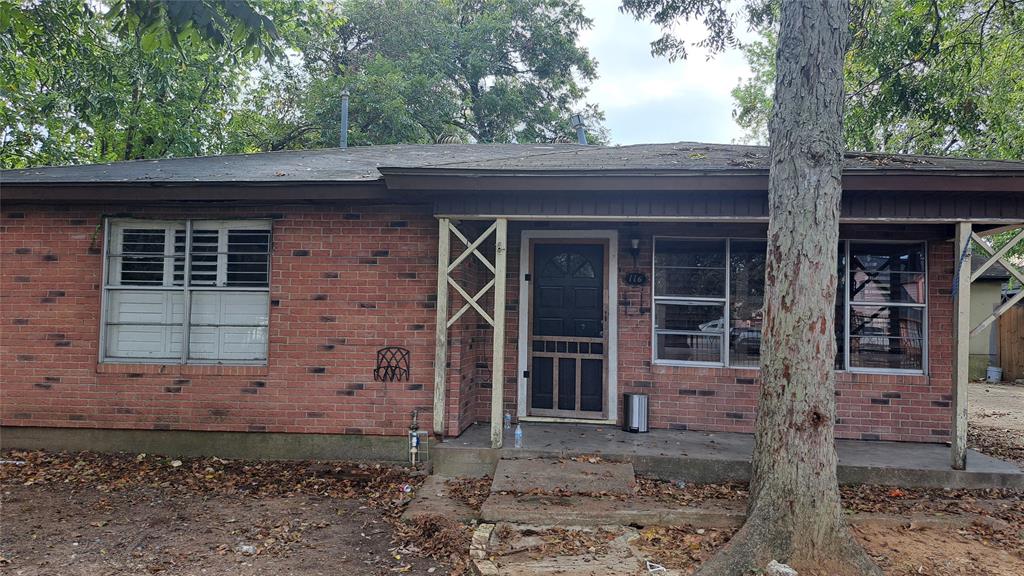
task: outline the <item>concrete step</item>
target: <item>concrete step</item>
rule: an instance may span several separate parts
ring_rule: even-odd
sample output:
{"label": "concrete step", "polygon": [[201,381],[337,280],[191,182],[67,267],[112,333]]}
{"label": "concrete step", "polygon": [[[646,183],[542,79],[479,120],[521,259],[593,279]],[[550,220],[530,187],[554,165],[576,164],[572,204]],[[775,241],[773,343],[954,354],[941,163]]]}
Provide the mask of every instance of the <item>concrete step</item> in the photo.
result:
{"label": "concrete step", "polygon": [[623,526],[676,526],[689,525],[704,528],[734,528],[742,525],[745,515],[742,505],[733,506],[704,504],[700,508],[679,506],[637,497],[629,498],[598,498],[586,496],[570,496],[493,494],[484,502],[480,514],[483,522],[504,522],[542,526],[585,527],[618,525]]}
{"label": "concrete step", "polygon": [[564,494],[603,494],[623,496],[633,496],[637,490],[634,471],[632,463],[610,462],[591,462],[584,460],[571,460],[544,458],[515,459],[505,458],[498,461],[491,489],[491,493],[527,493]]}
{"label": "concrete step", "polygon": [[410,522],[422,517],[442,517],[453,521],[464,522],[475,520],[478,516],[477,512],[462,502],[450,497],[447,485],[449,478],[432,475],[426,478],[424,482],[417,490],[415,496],[401,516],[403,521]]}

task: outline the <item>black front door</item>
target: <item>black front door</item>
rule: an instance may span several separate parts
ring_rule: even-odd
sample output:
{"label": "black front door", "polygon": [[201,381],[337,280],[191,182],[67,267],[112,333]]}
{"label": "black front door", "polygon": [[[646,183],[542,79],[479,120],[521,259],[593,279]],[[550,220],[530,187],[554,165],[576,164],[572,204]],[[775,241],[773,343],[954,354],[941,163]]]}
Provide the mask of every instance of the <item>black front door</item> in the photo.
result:
{"label": "black front door", "polygon": [[534,243],[532,256],[529,400],[530,415],[591,418],[605,418],[605,382],[607,342],[605,331],[606,304],[605,285],[605,245],[590,243],[546,243]]}

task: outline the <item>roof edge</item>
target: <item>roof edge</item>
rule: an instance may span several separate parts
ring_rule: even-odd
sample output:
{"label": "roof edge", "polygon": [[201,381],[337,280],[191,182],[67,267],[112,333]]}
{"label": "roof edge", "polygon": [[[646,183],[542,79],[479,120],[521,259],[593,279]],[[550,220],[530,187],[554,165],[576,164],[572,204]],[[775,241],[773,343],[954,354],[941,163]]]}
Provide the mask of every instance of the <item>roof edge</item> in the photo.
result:
{"label": "roof edge", "polygon": [[[564,190],[595,191],[651,191],[768,190],[768,169],[702,170],[683,169],[675,170],[504,170],[383,167],[378,168],[389,190],[432,192],[514,191],[523,189],[525,180],[531,190],[559,191]],[[854,169],[843,172],[843,190],[879,191],[982,192],[1024,192],[1024,171],[894,170],[864,171]]]}
{"label": "roof edge", "polygon": [[262,181],[252,182],[236,181],[214,182],[140,182],[30,183],[7,184],[2,187],[3,202],[36,203],[60,202],[77,203],[139,203],[177,201],[221,201],[230,200],[273,201],[320,201],[393,199],[396,195],[388,190],[382,179],[357,182]]}

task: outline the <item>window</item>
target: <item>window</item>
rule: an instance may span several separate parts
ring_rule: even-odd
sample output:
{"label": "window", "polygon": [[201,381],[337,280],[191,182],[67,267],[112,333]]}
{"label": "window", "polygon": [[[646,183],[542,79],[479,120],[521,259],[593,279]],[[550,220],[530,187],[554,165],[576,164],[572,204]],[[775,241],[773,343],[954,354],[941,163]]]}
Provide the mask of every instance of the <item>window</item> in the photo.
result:
{"label": "window", "polygon": [[730,260],[730,294],[729,313],[730,323],[729,346],[729,364],[733,366],[746,367],[758,367],[760,363],[761,334],[763,319],[765,272],[765,265],[767,246],[765,241],[743,240],[730,240],[729,244]]}
{"label": "window", "polygon": [[102,360],[191,363],[228,363],[261,362],[266,360],[269,301],[270,222],[250,220],[228,221],[158,221],[124,220],[110,222],[106,247],[106,271]]}
{"label": "window", "polygon": [[654,280],[655,328],[656,358],[660,360],[707,363],[721,363],[723,358],[723,337],[725,329],[726,280],[726,242],[722,240],[694,240],[656,239]]}
{"label": "window", "polygon": [[[656,238],[654,262],[654,360],[663,363],[689,363],[749,367],[759,367],[763,317],[766,245],[765,240],[701,240]],[[837,348],[836,370],[923,371],[926,346],[926,245],[922,243],[841,241],[838,250],[835,325]]]}
{"label": "window", "polygon": [[848,251],[848,269],[846,274],[848,315],[847,320],[847,368],[923,371],[924,361],[926,305],[926,246],[922,244],[863,242],[850,241]]}

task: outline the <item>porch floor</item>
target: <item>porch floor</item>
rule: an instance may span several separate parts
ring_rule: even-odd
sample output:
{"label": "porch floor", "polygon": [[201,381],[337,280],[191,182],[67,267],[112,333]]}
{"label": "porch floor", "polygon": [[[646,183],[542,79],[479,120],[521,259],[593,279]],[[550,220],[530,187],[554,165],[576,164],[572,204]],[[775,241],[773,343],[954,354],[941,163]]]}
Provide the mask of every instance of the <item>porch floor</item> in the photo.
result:
{"label": "porch floor", "polygon": [[[753,438],[751,434],[689,431],[656,430],[643,434],[628,433],[611,426],[523,422],[524,448],[515,450],[511,432],[506,432],[502,450],[490,449],[489,424],[474,424],[461,435],[430,446],[430,457],[435,474],[452,477],[493,475],[498,458],[557,458],[596,454],[606,460],[632,463],[637,473],[662,479],[701,482],[745,481],[749,479]],[[967,470],[959,471],[950,469],[950,449],[947,445],[875,441],[837,440],[838,476],[842,484],[874,484],[942,488],[1024,488],[1024,470],[1012,463],[990,457],[973,450],[968,451]]]}

